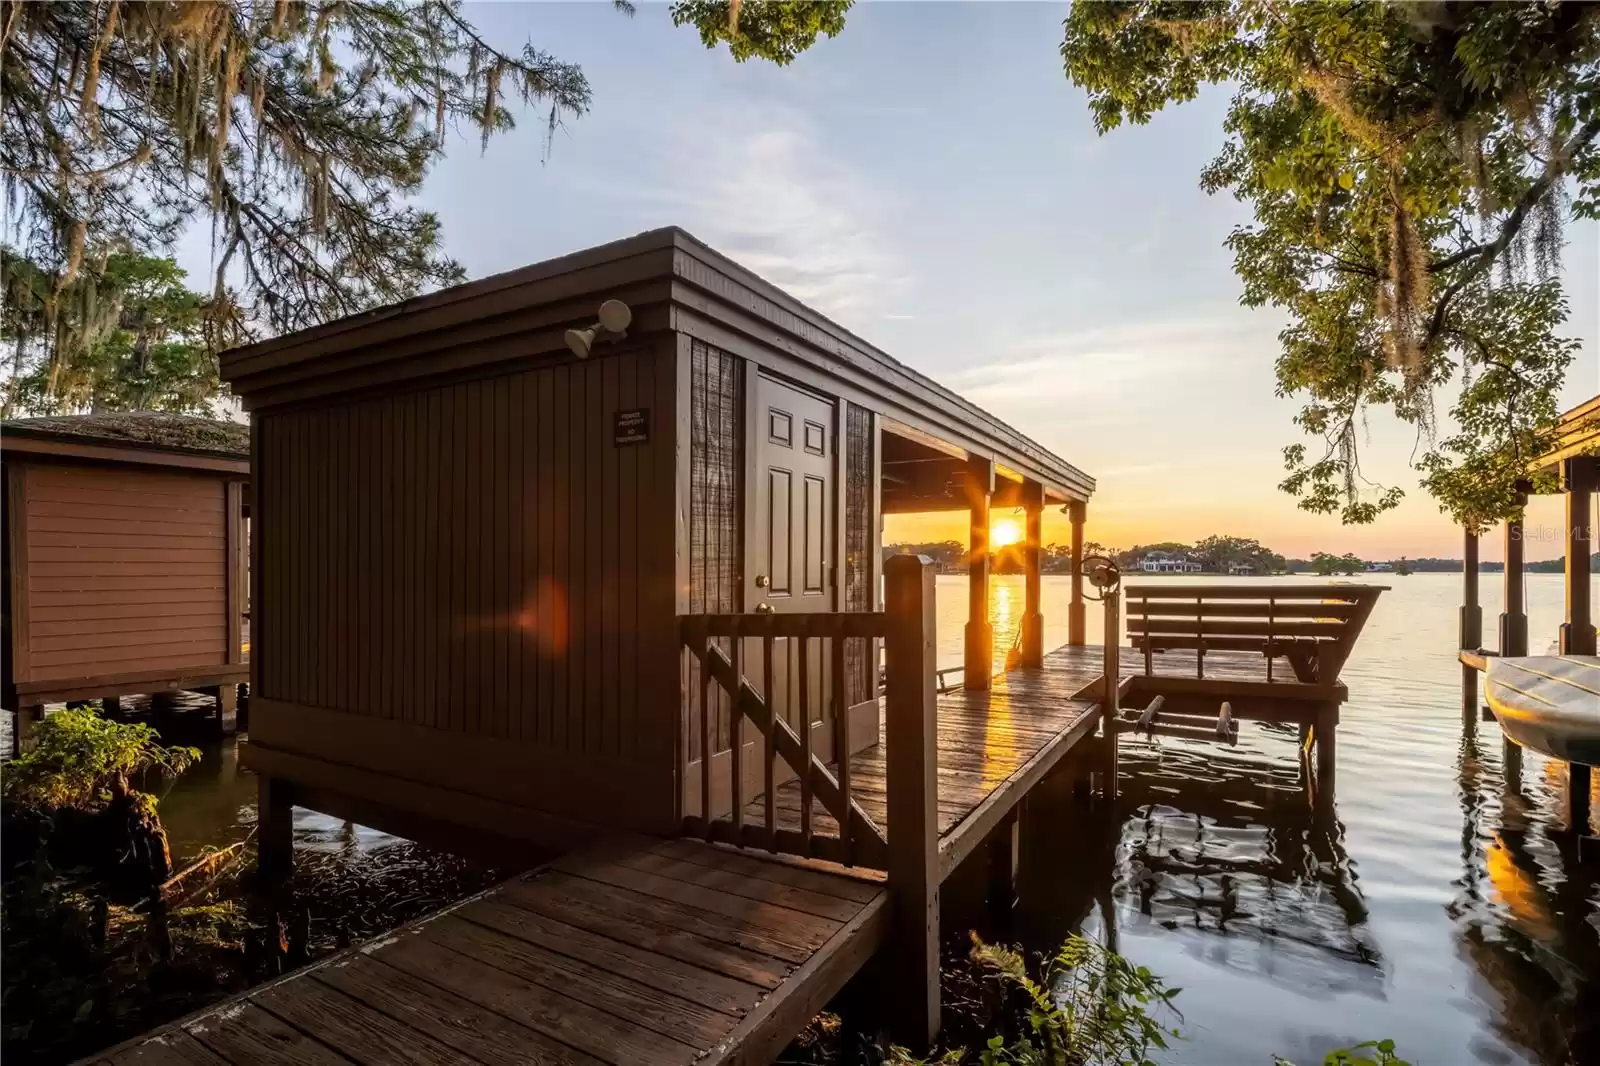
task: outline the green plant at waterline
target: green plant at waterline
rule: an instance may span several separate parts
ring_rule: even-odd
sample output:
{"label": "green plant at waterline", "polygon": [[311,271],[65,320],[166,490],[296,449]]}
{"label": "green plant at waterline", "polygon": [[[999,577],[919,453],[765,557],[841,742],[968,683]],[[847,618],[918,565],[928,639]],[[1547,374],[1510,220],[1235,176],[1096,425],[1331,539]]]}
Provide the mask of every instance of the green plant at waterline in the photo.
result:
{"label": "green plant at waterline", "polygon": [[146,725],[118,723],[104,718],[88,707],[72,707],[49,715],[37,727],[35,748],[10,761],[0,773],[0,791],[6,804],[18,810],[52,811],[66,807],[90,812],[129,792],[132,778],[152,772],[176,776],[201,757],[198,748],[161,746],[157,732]]}
{"label": "green plant at waterline", "polygon": [[0,828],[4,837],[4,869],[9,873],[20,864],[46,857],[59,868],[85,867],[100,871],[115,896],[136,897],[147,894],[173,873],[167,837],[159,819],[155,797],[132,787],[135,780],[149,774],[177,775],[201,756],[197,748],[161,746],[155,731],[146,726],[107,721],[89,707],[75,707],[52,714],[38,725],[36,747],[0,769]]}
{"label": "green plant at waterline", "polygon": [[[977,1047],[952,1049],[930,1059],[916,1057],[904,1048],[890,1047],[885,1060],[892,1066],[954,1066],[974,1060],[978,1066],[1154,1066],[1150,1052],[1169,1050],[1169,1041],[1182,1038],[1178,1028],[1166,1024],[1163,1016],[1183,1017],[1172,1002],[1181,990],[1167,987],[1160,977],[1091,940],[1074,935],[1044,964],[1037,978],[1030,974],[1022,954],[1014,949],[988,944],[972,933],[971,960],[1001,998],[985,1029],[995,1029]],[[1393,1040],[1367,1042],[1327,1053],[1321,1066],[1412,1066],[1396,1054]],[[1274,1055],[1273,1066],[1295,1066]]]}
{"label": "green plant at waterline", "polygon": [[[986,943],[974,934],[970,958],[995,987],[1002,1000],[994,1022],[1000,1031],[989,1037],[978,1053],[978,1066],[1147,1066],[1151,1050],[1164,1050],[1180,1033],[1160,1020],[1163,1014],[1182,1018],[1172,1003],[1181,990],[1167,987],[1154,973],[1081,936],[1070,936],[1034,978],[1020,951]],[[917,1059],[903,1048],[891,1048],[887,1060],[895,1066],[913,1066],[932,1062],[951,1064],[966,1061],[966,1050],[953,1050],[934,1060]]]}

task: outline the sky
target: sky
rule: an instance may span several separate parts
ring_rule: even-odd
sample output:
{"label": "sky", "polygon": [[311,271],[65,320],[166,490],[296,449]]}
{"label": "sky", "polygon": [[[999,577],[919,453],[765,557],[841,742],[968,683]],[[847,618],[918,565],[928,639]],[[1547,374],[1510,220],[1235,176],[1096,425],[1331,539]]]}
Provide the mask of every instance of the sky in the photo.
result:
{"label": "sky", "polygon": [[[591,112],[566,123],[546,149],[543,124],[534,113],[481,151],[476,137],[460,137],[430,175],[419,200],[442,218],[445,246],[474,279],[663,225],[679,225],[894,356],[994,413],[1099,480],[1088,510],[1088,538],[1116,546],[1226,534],[1253,537],[1289,557],[1324,549],[1375,558],[1461,555],[1461,537],[1421,490],[1408,466],[1416,435],[1381,413],[1371,419],[1363,466],[1371,480],[1408,489],[1408,501],[1369,528],[1303,512],[1280,490],[1282,446],[1301,439],[1289,421],[1299,404],[1275,397],[1273,369],[1281,314],[1242,308],[1225,236],[1250,218],[1247,206],[1199,190],[1198,173],[1220,147],[1228,90],[1215,88],[1143,126],[1097,136],[1082,92],[1064,77],[1058,52],[1064,3],[894,3],[858,3],[839,38],[821,41],[786,69],[705,49],[693,29],[672,27],[665,5],[645,3],[631,19],[602,3],[470,3],[467,12],[492,43],[513,51],[525,41],[583,67],[594,92]],[[1584,346],[1568,377],[1563,409],[1600,391],[1600,225],[1572,226],[1563,266],[1573,313],[1568,329]],[[964,538],[965,515],[892,520],[889,540]],[[1559,501],[1547,497],[1531,507],[1530,528],[1560,521]],[[1047,514],[1045,540],[1067,539],[1065,517]],[[1559,538],[1529,543],[1530,558],[1561,554]],[[1499,537],[1489,537],[1484,556],[1499,558]]]}

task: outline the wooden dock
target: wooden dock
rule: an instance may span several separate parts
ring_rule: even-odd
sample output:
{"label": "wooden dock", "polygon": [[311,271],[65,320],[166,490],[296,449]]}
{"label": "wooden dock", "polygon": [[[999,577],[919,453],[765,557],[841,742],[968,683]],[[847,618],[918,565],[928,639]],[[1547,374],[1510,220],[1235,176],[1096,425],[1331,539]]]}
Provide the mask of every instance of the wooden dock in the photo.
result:
{"label": "wooden dock", "polygon": [[[653,1064],[769,1061],[894,934],[889,885],[881,872],[686,839],[618,837],[507,882],[494,889],[91,1059],[98,1066],[162,1063],[468,1063]],[[1101,723],[1105,648],[1081,645],[1059,648],[1041,664],[995,676],[987,690],[956,690],[936,698],[938,883],[1009,821],[1019,802]],[[890,833],[886,724],[879,742],[850,758],[849,795],[876,827]],[[1326,694],[1282,675],[1269,682],[1260,660],[1234,651],[1208,656],[1207,669],[1214,680],[1275,687],[1289,699]],[[802,800],[798,778],[775,789],[778,829],[798,833]],[[1193,655],[1159,655],[1156,678],[1193,679]],[[822,840],[840,828],[814,796],[810,832]],[[1119,700],[1153,678],[1118,672]],[[1124,648],[1120,662],[1142,669],[1142,659]],[[766,805],[764,795],[748,805],[752,821]]]}
{"label": "wooden dock", "polygon": [[[938,822],[941,881],[973,850],[1100,720],[1100,703],[1091,697],[1100,683],[1102,648],[1080,646],[1061,648],[1045,657],[1043,668],[1015,670],[995,676],[988,690],[955,690],[937,696]],[[880,742],[852,755],[849,774],[853,798],[878,827],[887,832],[890,824],[887,796],[887,723],[880,726]],[[799,832],[803,805],[800,780],[794,779],[777,789],[778,828]],[[817,834],[838,835],[838,825],[819,800],[813,798],[812,825]],[[752,801],[747,809],[752,821],[760,815],[765,797]]]}
{"label": "wooden dock", "polygon": [[888,895],[882,879],[745,854],[693,841],[632,840],[601,845],[528,874],[90,1060],[101,1066],[251,1063],[565,1064],[569,1066],[769,1062],[882,944],[888,929]]}

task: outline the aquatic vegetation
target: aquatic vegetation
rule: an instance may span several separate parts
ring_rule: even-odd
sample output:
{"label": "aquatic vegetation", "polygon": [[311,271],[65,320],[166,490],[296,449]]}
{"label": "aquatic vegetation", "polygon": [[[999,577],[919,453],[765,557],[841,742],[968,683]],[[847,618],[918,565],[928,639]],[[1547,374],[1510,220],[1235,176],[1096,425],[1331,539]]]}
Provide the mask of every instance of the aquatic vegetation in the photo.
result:
{"label": "aquatic vegetation", "polygon": [[[974,1034],[966,1034],[960,1045],[923,1059],[892,1045],[882,1060],[892,1066],[952,1066],[969,1063],[979,1066],[1154,1066],[1151,1052],[1166,1051],[1182,1034],[1167,1018],[1182,1019],[1173,1002],[1181,990],[1167,987],[1160,977],[1090,939],[1073,935],[1032,974],[1019,950],[986,943],[974,933],[969,960],[978,976],[998,992],[998,1001]],[[1327,1052],[1321,1066],[1411,1066],[1396,1055],[1393,1041],[1381,1039]],[[1272,1066],[1296,1066],[1290,1061],[1274,1056]]]}
{"label": "aquatic vegetation", "polygon": [[91,811],[130,791],[130,781],[139,775],[151,772],[176,776],[199,758],[200,752],[193,747],[167,747],[160,744],[157,732],[146,725],[113,722],[100,716],[91,707],[71,707],[47,716],[37,727],[37,747],[8,762],[0,776],[0,791],[6,804],[14,809],[53,810],[64,808]]}
{"label": "aquatic vegetation", "polygon": [[1088,938],[1072,936],[1032,974],[1020,951],[986,943],[973,933],[970,959],[979,975],[998,996],[985,1024],[981,1046],[954,1048],[933,1059],[919,1059],[900,1047],[890,1048],[887,1060],[895,1066],[962,1063],[975,1051],[974,1061],[982,1066],[1112,1066],[1149,1063],[1152,1050],[1163,1050],[1181,1034],[1166,1022],[1167,1015],[1182,1019],[1172,1002],[1181,990],[1167,987],[1159,977]]}

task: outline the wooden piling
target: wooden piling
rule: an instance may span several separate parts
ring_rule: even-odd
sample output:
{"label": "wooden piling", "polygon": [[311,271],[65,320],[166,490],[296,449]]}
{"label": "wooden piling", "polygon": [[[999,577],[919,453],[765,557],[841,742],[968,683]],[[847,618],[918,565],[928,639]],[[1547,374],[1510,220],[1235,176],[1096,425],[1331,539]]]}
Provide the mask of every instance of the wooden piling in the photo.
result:
{"label": "wooden piling", "polygon": [[985,846],[987,862],[987,903],[991,914],[1001,921],[1011,913],[1016,901],[1017,876],[1020,859],[1020,821],[1014,809],[993,831]]}
{"label": "wooden piling", "polygon": [[1120,683],[1120,641],[1121,637],[1120,592],[1113,589],[1105,591],[1104,608],[1105,635],[1103,648],[1102,731],[1104,746],[1102,752],[1102,796],[1109,801],[1114,801],[1118,794],[1118,732],[1115,724],[1119,715]]}
{"label": "wooden piling", "polygon": [[1337,730],[1339,711],[1337,703],[1325,703],[1318,708],[1314,731],[1317,763],[1318,789],[1321,794],[1330,798],[1334,793],[1337,751]]}
{"label": "wooden piling", "polygon": [[22,705],[17,708],[13,720],[11,753],[13,757],[33,750],[37,743],[36,728],[44,720],[44,705]]}
{"label": "wooden piling", "polygon": [[219,734],[223,737],[229,737],[237,734],[237,720],[239,687],[235,684],[225,684],[216,688],[214,694],[217,706],[217,722]]}
{"label": "wooden piling", "polygon": [[886,639],[887,692],[885,697],[886,791],[889,811],[887,872],[894,908],[890,955],[891,1024],[898,1039],[920,1049],[932,1042],[940,1025],[939,953],[940,889],[938,834],[936,715],[935,583],[932,563],[919,556],[898,555],[885,564],[885,599],[889,622]]}
{"label": "wooden piling", "polygon": [[276,881],[286,879],[292,871],[293,857],[293,842],[292,799],[289,785],[282,780],[263,774],[258,783],[258,872],[263,880]]}

